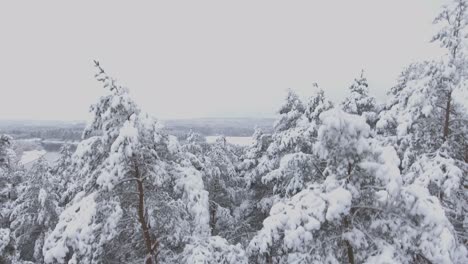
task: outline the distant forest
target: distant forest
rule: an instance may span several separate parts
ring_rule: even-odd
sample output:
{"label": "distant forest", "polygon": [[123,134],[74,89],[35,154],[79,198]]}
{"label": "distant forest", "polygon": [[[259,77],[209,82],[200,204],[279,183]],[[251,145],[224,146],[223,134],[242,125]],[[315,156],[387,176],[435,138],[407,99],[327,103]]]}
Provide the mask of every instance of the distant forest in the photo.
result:
{"label": "distant forest", "polygon": [[[255,128],[259,128],[266,132],[270,133],[273,128],[274,118],[200,118],[196,119],[163,120],[166,130],[180,139],[185,139],[189,132],[192,131],[205,136],[215,135],[234,136],[251,136],[254,132]],[[80,141],[85,126],[85,122],[77,122],[43,121],[0,121],[0,134],[8,134],[12,136],[16,139],[25,139],[38,138],[47,140],[76,141]]]}

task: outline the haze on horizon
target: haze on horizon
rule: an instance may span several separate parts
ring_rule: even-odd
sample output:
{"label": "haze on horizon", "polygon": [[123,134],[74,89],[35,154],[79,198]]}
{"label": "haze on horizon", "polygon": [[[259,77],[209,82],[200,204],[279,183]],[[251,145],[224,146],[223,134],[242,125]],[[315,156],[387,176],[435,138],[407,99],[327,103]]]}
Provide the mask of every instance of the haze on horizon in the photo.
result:
{"label": "haze on horizon", "polygon": [[175,1],[135,3],[110,1],[84,1],[66,4],[60,1],[34,2],[24,3],[18,1],[0,4],[0,30],[2,34],[0,45],[0,91],[0,119],[79,120],[87,119],[89,105],[95,102],[103,90],[94,77],[93,59],[99,60],[108,73],[130,89],[131,93],[143,109],[159,118],[234,117],[272,117],[285,95],[285,90],[290,87],[303,95],[310,93],[315,82],[334,100],[340,100],[355,77],[364,69],[373,94],[382,100],[404,67],[410,63],[439,55],[440,50],[437,45],[430,42],[434,28],[432,21],[444,1],[406,0],[380,1],[373,0],[335,1],[322,0],[290,2],[274,1],[237,1],[233,2],[207,1]]}

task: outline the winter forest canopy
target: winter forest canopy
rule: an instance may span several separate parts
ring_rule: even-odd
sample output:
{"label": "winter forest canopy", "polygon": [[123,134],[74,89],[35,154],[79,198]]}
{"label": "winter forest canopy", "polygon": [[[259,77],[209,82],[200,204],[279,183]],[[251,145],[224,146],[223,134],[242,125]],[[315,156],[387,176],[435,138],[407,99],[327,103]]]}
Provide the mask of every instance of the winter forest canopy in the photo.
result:
{"label": "winter forest canopy", "polygon": [[119,85],[96,60],[96,80],[101,83],[105,92],[90,109],[92,116],[77,146],[64,145],[56,162],[52,165],[40,158],[29,170],[20,164],[14,150],[14,139],[8,135],[0,135],[0,263],[146,263],[226,264],[243,263],[271,264],[276,263],[468,263],[468,63],[467,48],[468,24],[468,0],[454,0],[434,19],[438,32],[432,39],[445,50],[445,55],[437,59],[416,62],[403,69],[398,81],[388,92],[388,100],[382,104],[372,97],[364,71],[351,83],[342,102],[332,103],[322,88],[316,87],[309,98],[303,99],[290,89],[286,95],[271,133],[257,129],[253,135],[253,144],[244,147],[231,144],[222,136],[211,144],[199,133],[191,132],[182,140],[168,133],[158,120],[149,115],[135,103],[128,88]]}

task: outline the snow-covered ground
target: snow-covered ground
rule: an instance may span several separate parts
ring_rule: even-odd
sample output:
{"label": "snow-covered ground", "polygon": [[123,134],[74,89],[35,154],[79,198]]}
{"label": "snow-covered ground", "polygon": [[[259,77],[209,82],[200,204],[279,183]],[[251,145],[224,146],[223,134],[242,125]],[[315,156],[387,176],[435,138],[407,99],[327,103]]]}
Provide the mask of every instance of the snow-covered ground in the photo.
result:
{"label": "snow-covered ground", "polygon": [[60,156],[60,153],[58,152],[47,152],[44,156],[44,157],[48,162],[50,164],[54,163]]}
{"label": "snow-covered ground", "polygon": [[45,155],[47,152],[44,150],[33,150],[29,151],[25,151],[22,155],[20,160],[20,164],[25,165],[34,161]]}
{"label": "snow-covered ground", "polygon": [[21,157],[20,162],[20,164],[24,166],[26,169],[30,169],[34,163],[36,161],[40,158],[43,157],[49,164],[53,164],[59,157],[61,155],[57,152],[48,152],[44,150],[32,150],[30,151],[25,151]]}
{"label": "snow-covered ground", "polygon": [[[246,146],[250,145],[253,141],[252,137],[243,137],[227,136],[226,138],[227,142],[235,145]],[[212,143],[216,141],[216,139],[220,137],[221,136],[206,136],[206,139],[208,143]]]}

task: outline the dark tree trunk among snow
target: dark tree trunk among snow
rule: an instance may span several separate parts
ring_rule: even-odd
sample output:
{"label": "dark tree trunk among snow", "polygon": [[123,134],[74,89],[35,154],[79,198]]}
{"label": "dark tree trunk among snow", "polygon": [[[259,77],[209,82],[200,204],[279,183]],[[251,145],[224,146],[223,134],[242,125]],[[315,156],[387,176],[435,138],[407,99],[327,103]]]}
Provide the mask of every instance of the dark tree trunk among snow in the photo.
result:
{"label": "dark tree trunk among snow", "polygon": [[[348,259],[348,261],[350,264],[354,264],[355,263],[354,259],[354,252],[352,246],[349,241],[345,239],[344,242],[346,247]],[[348,230],[350,226],[350,222],[349,217],[344,217],[343,220],[344,229],[347,230]],[[352,165],[350,162],[348,165],[348,177],[350,177],[352,172]],[[354,211],[352,208],[349,215],[353,215]]]}
{"label": "dark tree trunk among snow", "polygon": [[350,243],[346,240],[345,239],[345,243],[347,248],[348,261],[350,264],[354,264],[355,263],[354,260],[354,254],[353,249]]}
{"label": "dark tree trunk among snow", "polygon": [[212,235],[216,235],[216,224],[217,220],[216,216],[217,210],[217,204],[216,204],[213,202],[211,202],[210,205],[210,225],[211,233]]}
{"label": "dark tree trunk among snow", "polygon": [[468,144],[465,144],[465,150],[464,161],[468,163]]}
{"label": "dark tree trunk among snow", "polygon": [[446,105],[445,114],[445,119],[444,123],[443,136],[444,140],[446,140],[448,139],[449,131],[450,115],[451,107],[451,97],[452,93],[453,92],[449,91]]}
{"label": "dark tree trunk among snow", "polygon": [[139,198],[138,207],[138,219],[140,223],[143,234],[147,255],[146,264],[152,264],[157,263],[155,256],[155,252],[156,248],[153,248],[153,245],[157,245],[152,241],[148,224],[145,218],[145,211],[146,211],[144,203],[144,193],[143,180],[141,176],[140,171],[137,164],[134,161],[135,175],[137,185],[137,189]]}

